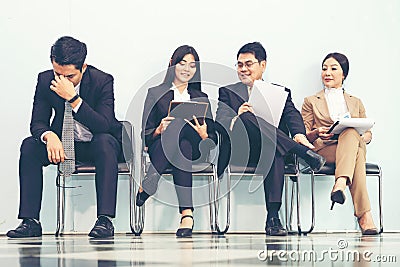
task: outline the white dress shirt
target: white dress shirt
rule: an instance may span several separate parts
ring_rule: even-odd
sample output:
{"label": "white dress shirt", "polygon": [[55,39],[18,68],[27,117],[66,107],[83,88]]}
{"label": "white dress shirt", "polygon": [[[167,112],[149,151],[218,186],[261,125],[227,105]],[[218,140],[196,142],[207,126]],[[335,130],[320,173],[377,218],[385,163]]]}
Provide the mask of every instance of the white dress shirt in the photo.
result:
{"label": "white dress shirt", "polygon": [[176,87],[174,83],[172,83],[173,86],[169,89],[173,90],[174,94],[174,98],[172,98],[176,101],[190,101],[190,96],[187,89],[187,85],[186,87],[182,93],[180,93],[180,92],[177,87]]}

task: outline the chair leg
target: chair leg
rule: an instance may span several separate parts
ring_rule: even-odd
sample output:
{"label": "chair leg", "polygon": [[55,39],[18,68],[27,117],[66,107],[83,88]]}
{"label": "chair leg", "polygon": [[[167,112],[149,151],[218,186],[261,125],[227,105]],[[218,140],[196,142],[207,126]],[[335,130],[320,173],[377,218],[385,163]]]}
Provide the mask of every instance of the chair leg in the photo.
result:
{"label": "chair leg", "polygon": [[129,175],[129,182],[130,184],[129,189],[130,195],[129,193],[130,199],[130,224],[131,232],[136,236],[140,236],[143,231],[144,225],[144,204],[141,208],[136,206],[136,201],[135,192],[137,192],[137,187],[135,183],[132,173]]}
{"label": "chair leg", "polygon": [[[292,181],[292,186],[290,194],[290,205],[289,202],[289,186],[290,176],[285,176],[285,211],[286,227],[287,231],[291,234],[295,233],[294,232],[292,228],[293,215],[294,201],[294,195],[295,189],[298,193],[298,182]],[[299,214],[299,207],[300,206],[296,205],[297,209],[297,214]],[[299,200],[299,195],[297,195],[296,201],[298,204]],[[299,222],[299,217],[297,221]]]}
{"label": "chair leg", "polygon": [[214,186],[215,180],[214,176],[210,175],[208,177],[208,182],[209,200],[209,208],[210,228],[212,233],[216,231],[215,227],[216,223],[215,216],[215,208],[214,210],[215,204],[215,197]]}
{"label": "chair leg", "polygon": [[58,172],[56,179],[57,195],[57,227],[56,231],[55,236],[58,237],[62,235],[64,231],[65,213],[65,180],[63,175]]}
{"label": "chair leg", "polygon": [[379,168],[378,182],[379,192],[379,215],[380,227],[379,232],[382,233],[383,231],[383,220],[382,203],[382,171],[380,167]]}
{"label": "chair leg", "polygon": [[291,192],[290,205],[289,204],[289,179],[290,177],[285,175],[285,223],[286,229],[289,233],[290,232],[292,231],[291,223],[292,223],[291,215],[292,217],[293,201],[293,191],[294,185],[292,182],[292,188]]}
{"label": "chair leg", "polygon": [[298,193],[297,197],[298,203],[297,202],[298,218],[298,229],[299,235],[303,234],[306,235],[312,232],[315,226],[315,189],[314,191],[315,183],[315,175],[313,171],[311,173],[311,218],[311,224],[310,228],[306,231],[302,231],[301,227],[300,218],[299,197],[300,199],[299,190],[299,184],[297,188],[298,189],[297,193]]}
{"label": "chair leg", "polygon": [[220,188],[221,180],[223,179],[219,179],[217,175],[215,173],[216,180],[214,184],[215,199],[214,203],[215,219],[215,229],[217,234],[221,235],[225,234],[228,230],[230,225],[230,190],[231,186],[230,181],[230,175],[228,171],[227,180],[226,178],[227,188],[227,192],[226,199],[227,203],[226,208],[226,224],[224,229],[222,231],[219,222],[219,210],[220,192]]}
{"label": "chair leg", "polygon": [[[300,200],[299,182],[299,176],[297,176],[296,189],[293,188],[295,187],[292,187],[292,201],[290,211],[291,209],[290,216],[290,222],[292,222],[293,215],[294,197],[294,190],[297,190],[296,191],[296,204],[297,210],[296,208],[297,222],[301,221],[300,220],[300,204],[299,206]],[[299,234],[298,230],[297,233],[298,234]]]}
{"label": "chair leg", "polygon": [[[294,201],[295,197],[294,199],[295,190],[297,192],[296,199],[296,203],[300,202],[299,201],[298,188],[298,183],[297,181],[292,183],[291,198],[290,205],[289,222],[289,229],[292,233],[293,232],[292,227],[293,215]],[[297,214],[299,214],[299,207],[300,206],[296,205],[297,209]]]}
{"label": "chair leg", "polygon": [[288,180],[289,182],[288,176],[285,176],[285,222],[287,231],[291,230],[290,229],[290,222],[288,212]]}
{"label": "chair leg", "polygon": [[296,204],[297,210],[296,208],[297,214],[297,222],[298,234],[301,235],[302,233],[301,228],[301,224],[300,217],[301,219],[300,212],[300,197],[299,182],[299,178],[298,176],[298,181],[296,185]]}

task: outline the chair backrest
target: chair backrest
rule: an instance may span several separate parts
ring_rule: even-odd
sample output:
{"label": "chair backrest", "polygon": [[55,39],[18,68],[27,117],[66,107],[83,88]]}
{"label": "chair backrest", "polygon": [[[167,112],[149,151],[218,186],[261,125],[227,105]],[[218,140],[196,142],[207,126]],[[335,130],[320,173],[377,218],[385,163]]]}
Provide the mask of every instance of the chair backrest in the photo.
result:
{"label": "chair backrest", "polygon": [[122,146],[123,152],[126,162],[130,162],[134,160],[135,143],[134,140],[134,129],[132,124],[128,121],[120,121],[123,127],[122,128]]}

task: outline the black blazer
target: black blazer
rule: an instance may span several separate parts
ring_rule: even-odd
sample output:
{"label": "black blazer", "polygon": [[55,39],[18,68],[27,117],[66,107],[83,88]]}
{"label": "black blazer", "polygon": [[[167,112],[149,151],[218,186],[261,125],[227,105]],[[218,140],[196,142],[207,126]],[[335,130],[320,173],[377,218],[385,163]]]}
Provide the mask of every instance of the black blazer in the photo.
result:
{"label": "black blazer", "polygon": [[[238,115],[238,110],[241,105],[249,100],[247,85],[240,82],[238,83],[219,88],[219,99],[216,117],[216,124],[217,130],[221,133],[223,142],[221,142],[218,165],[218,175],[220,176],[224,171],[229,161],[230,155],[230,141],[227,132],[229,130],[232,119]],[[299,133],[305,134],[305,127],[300,112],[295,107],[293,102],[292,102],[290,89],[284,87],[284,90],[288,92],[288,95],[278,128],[287,134],[291,134],[293,136]]]}
{"label": "black blazer", "polygon": [[[116,120],[114,110],[114,101],[113,80],[112,76],[88,65],[82,77],[79,93],[83,101],[77,113],[73,112],[73,118],[88,127],[92,134],[103,133],[111,133],[120,143],[122,139],[122,124]],[[54,73],[52,69],[39,74],[34,98],[30,129],[32,135],[38,140],[45,131],[52,131],[58,135],[61,140],[65,100],[50,89],[51,82],[54,78]],[[54,117],[51,121],[51,119],[54,111]]]}
{"label": "black blazer", "polygon": [[[144,138],[145,146],[149,147],[156,139],[160,138],[160,135],[153,137],[154,132],[159,125],[162,119],[168,115],[168,111],[170,103],[174,96],[173,90],[169,90],[171,86],[165,84],[161,84],[161,85],[148,89],[147,95],[145,100],[144,109],[142,120],[142,138]],[[191,90],[189,85],[188,92],[192,101],[196,101],[209,103],[208,108],[206,115],[206,118],[208,138],[212,140],[214,144],[217,144],[217,137],[216,135],[214,121],[212,116],[210,103],[207,94],[201,91],[197,90]]]}

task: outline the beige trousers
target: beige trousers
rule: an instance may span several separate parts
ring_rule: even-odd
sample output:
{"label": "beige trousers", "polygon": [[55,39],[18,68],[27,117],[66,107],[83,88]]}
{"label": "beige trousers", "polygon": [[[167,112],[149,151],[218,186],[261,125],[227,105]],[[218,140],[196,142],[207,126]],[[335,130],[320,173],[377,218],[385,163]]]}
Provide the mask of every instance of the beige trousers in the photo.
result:
{"label": "beige trousers", "polygon": [[349,187],[353,201],[354,209],[354,213],[357,218],[360,218],[363,214],[371,209],[366,184],[366,171],[365,167],[366,159],[366,144],[357,131],[352,128],[348,128],[339,135],[338,142],[327,146],[318,151],[319,154],[325,157],[328,163],[336,163],[335,176],[335,180],[340,177],[347,177]]}

